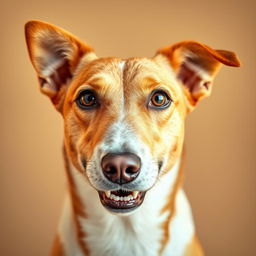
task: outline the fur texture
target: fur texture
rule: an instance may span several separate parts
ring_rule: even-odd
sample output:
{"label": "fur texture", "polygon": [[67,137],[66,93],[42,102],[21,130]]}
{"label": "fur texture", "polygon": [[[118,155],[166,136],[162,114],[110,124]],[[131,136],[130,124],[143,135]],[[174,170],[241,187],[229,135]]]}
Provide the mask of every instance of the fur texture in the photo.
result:
{"label": "fur texture", "polygon": [[[41,21],[31,21],[26,24],[25,30],[29,54],[33,65],[38,75],[41,91],[49,97],[56,108],[63,116],[65,132],[64,143],[64,154],[69,184],[69,190],[52,255],[80,256],[84,255],[97,256],[144,256],[171,256],[195,256],[204,255],[196,236],[190,207],[182,187],[182,152],[184,136],[184,121],[188,113],[192,111],[201,99],[210,95],[214,78],[222,64],[239,67],[239,61],[234,53],[222,50],[215,50],[203,44],[193,41],[185,41],[160,49],[153,58],[98,58],[92,48],[64,30]],[[105,155],[112,154],[134,154],[139,160],[139,175],[133,180],[127,183],[115,182],[107,177],[102,162]],[[117,209],[106,207],[106,202],[118,202],[123,201],[122,205],[129,205],[124,201],[132,203],[137,207],[131,207],[125,212],[121,206]],[[127,199],[115,195],[115,193],[129,193]],[[107,199],[111,194],[113,199]],[[144,201],[142,195],[146,194]]]}

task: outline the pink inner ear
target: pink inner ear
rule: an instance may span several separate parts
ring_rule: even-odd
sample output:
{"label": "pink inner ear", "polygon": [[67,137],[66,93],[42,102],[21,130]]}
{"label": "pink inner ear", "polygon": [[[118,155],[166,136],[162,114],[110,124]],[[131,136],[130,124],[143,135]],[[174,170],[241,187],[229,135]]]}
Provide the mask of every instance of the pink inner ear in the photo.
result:
{"label": "pink inner ear", "polygon": [[66,59],[64,59],[62,63],[59,67],[57,67],[54,73],[52,73],[50,77],[56,86],[56,89],[59,90],[61,86],[62,85],[66,83],[68,79],[69,79],[73,76],[72,75],[70,71],[70,65],[68,60]]}
{"label": "pink inner ear", "polygon": [[39,78],[39,82],[42,89],[45,90],[50,91],[54,94],[58,92],[62,85],[66,84],[67,81],[71,78],[72,78],[72,75],[70,71],[70,65],[68,60],[67,59],[63,59],[59,65],[50,71],[53,71],[49,73],[46,78],[40,77]]}
{"label": "pink inner ear", "polygon": [[202,84],[203,79],[198,72],[197,72],[189,67],[190,66],[185,63],[182,63],[182,65],[180,67],[178,75],[178,79],[180,79],[184,86],[188,88],[188,90],[192,93],[197,91],[200,89],[200,85],[204,86],[205,89],[209,90],[209,88],[210,82],[207,82],[207,81]]}

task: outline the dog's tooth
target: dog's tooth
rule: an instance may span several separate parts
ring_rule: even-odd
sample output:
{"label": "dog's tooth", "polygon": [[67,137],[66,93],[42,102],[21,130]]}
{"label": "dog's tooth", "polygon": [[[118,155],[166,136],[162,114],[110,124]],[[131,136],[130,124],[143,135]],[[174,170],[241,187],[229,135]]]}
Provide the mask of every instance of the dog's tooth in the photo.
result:
{"label": "dog's tooth", "polygon": [[125,201],[129,201],[129,196],[127,196],[122,199]]}
{"label": "dog's tooth", "polygon": [[110,199],[111,193],[110,191],[105,191],[105,193],[108,199],[109,197]]}
{"label": "dog's tooth", "polygon": [[118,196],[113,195],[113,199],[116,201],[119,201],[120,199],[120,197]]}
{"label": "dog's tooth", "polygon": [[133,195],[129,195],[128,197],[128,201],[133,199]]}
{"label": "dog's tooth", "polygon": [[110,198],[110,199],[115,200],[114,197],[115,199],[115,195],[111,193]]}
{"label": "dog's tooth", "polygon": [[137,191],[133,191],[133,194],[132,195],[134,199],[136,199],[138,195],[139,192]]}

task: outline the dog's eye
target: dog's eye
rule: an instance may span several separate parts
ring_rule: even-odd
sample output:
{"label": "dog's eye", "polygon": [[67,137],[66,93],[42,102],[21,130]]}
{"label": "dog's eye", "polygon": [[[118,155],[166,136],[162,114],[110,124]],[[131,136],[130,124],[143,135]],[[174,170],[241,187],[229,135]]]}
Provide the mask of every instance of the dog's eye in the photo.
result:
{"label": "dog's eye", "polygon": [[168,107],[171,103],[171,99],[168,95],[168,94],[163,91],[155,91],[152,95],[149,103],[149,107],[160,109],[163,109]]}
{"label": "dog's eye", "polygon": [[76,100],[76,102],[79,107],[83,109],[90,109],[95,107],[98,106],[97,98],[96,95],[93,91],[89,90],[85,90],[85,91],[80,92]]}

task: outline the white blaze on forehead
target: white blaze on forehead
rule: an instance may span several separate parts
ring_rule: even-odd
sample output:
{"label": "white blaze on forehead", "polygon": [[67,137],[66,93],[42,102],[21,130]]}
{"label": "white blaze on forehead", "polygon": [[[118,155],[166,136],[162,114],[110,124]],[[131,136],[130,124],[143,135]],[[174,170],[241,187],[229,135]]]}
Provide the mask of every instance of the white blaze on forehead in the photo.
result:
{"label": "white blaze on forehead", "polygon": [[[112,125],[114,126],[118,125],[119,126],[121,125],[122,127],[127,125],[125,124],[124,126],[125,112],[125,104],[124,93],[123,93],[121,102],[119,108],[120,106],[120,110],[118,118],[114,124]],[[125,67],[126,63],[127,62],[123,60],[121,61],[120,61],[119,65],[121,72],[121,87],[124,88],[123,79],[123,74]],[[123,129],[120,129],[119,132],[120,135],[120,131]]]}
{"label": "white blaze on forehead", "polygon": [[[121,97],[121,99],[119,103],[119,110],[118,117],[110,126],[106,132],[105,138],[102,144],[102,150],[104,153],[115,152],[122,152],[127,141],[129,141],[129,138],[134,137],[133,135],[134,135],[132,130],[130,126],[125,120],[126,115],[125,110],[125,105],[124,92]],[[124,87],[123,81],[122,76],[123,78],[123,72],[125,68],[126,61],[121,61],[120,60],[119,65],[121,72],[120,87]]]}
{"label": "white blaze on forehead", "polygon": [[125,67],[126,61],[121,61],[119,64],[119,66],[122,72],[123,72]]}

